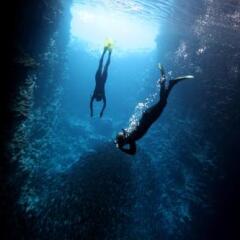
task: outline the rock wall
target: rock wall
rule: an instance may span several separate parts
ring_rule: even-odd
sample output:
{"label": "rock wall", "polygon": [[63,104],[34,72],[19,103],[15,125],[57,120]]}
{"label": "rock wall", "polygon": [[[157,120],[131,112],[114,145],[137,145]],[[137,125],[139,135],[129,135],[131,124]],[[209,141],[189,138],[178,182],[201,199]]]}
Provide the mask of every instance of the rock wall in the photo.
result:
{"label": "rock wall", "polygon": [[[15,176],[13,181],[11,177],[18,165],[18,159],[21,154],[21,147],[25,144],[24,139],[24,135],[20,127],[21,123],[29,117],[29,112],[35,101],[39,89],[43,89],[49,78],[41,78],[38,72],[48,72],[50,68],[54,67],[53,78],[58,80],[47,91],[53,91],[61,79],[61,71],[64,60],[64,52],[68,42],[69,34],[69,27],[71,19],[70,10],[71,0],[67,1],[55,0],[48,1],[42,0],[26,0],[28,1],[17,0],[10,3],[6,3],[4,10],[8,13],[8,17],[5,21],[4,32],[3,30],[4,41],[3,45],[4,49],[4,54],[3,59],[4,63],[1,93],[2,102],[1,111],[1,153],[4,155],[1,157],[0,178],[1,183],[0,196],[1,219],[4,224],[1,228],[5,230],[2,239],[17,239],[20,232],[24,232],[24,220],[15,205],[19,192],[21,188],[21,184],[24,180],[24,176]],[[55,61],[50,63],[45,60],[47,53],[52,54],[53,45],[56,54]],[[12,147],[14,145],[14,152]]]}

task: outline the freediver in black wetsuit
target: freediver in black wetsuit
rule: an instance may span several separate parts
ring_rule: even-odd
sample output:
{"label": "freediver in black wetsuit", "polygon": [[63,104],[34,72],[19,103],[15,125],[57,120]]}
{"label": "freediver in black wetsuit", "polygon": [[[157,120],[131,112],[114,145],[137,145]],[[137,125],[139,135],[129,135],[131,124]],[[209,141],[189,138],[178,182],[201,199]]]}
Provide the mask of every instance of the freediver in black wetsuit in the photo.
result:
{"label": "freediver in black wetsuit", "polygon": [[[140,119],[138,124],[135,128],[135,129],[130,132],[126,131],[128,130],[123,129],[123,131],[118,133],[115,140],[116,147],[120,149],[122,151],[128,154],[133,155],[136,153],[136,141],[142,138],[146,133],[151,126],[159,117],[163,111],[167,103],[167,99],[172,89],[178,82],[184,80],[184,79],[188,79],[195,78],[191,75],[187,76],[179,77],[175,79],[169,81],[167,85],[166,80],[165,72],[162,66],[162,65],[159,64],[160,72],[161,76],[159,82],[161,87],[160,90],[160,98],[158,102],[154,105],[146,110],[142,115],[141,119]],[[129,145],[129,148],[124,148],[125,145]]]}
{"label": "freediver in black wetsuit", "polygon": [[[91,98],[90,104],[90,108],[91,118],[93,115],[93,102],[95,98],[96,100],[97,101],[102,101],[103,99],[103,106],[100,115],[101,118],[102,116],[106,106],[105,86],[108,74],[108,68],[110,64],[111,55],[112,51],[111,45],[107,45],[109,46],[105,46],[101,57],[99,62],[99,66],[95,76],[95,79],[96,83],[94,92]],[[107,50],[109,50],[108,58],[103,70],[102,72],[103,62],[104,56]]]}

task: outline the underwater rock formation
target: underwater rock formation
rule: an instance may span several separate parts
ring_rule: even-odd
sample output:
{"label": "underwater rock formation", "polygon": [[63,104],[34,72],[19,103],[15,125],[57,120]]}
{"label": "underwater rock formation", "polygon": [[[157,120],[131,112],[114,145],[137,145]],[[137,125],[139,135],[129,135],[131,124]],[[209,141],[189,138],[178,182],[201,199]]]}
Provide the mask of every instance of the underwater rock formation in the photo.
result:
{"label": "underwater rock formation", "polygon": [[[81,156],[79,160],[63,173],[37,178],[32,184],[35,188],[38,201],[26,214],[32,218],[35,225],[31,226],[35,229],[36,238],[45,239],[79,239],[115,239],[120,237],[119,234],[123,234],[123,231],[128,225],[131,206],[133,203],[132,195],[133,187],[133,181],[131,171],[132,160],[115,149],[114,145],[110,143],[103,143],[96,147],[94,152]],[[46,186],[41,190],[36,186]],[[108,155],[104,154],[108,150]],[[33,220],[37,218],[37,222]]]}
{"label": "underwater rock formation", "polygon": [[[139,151],[135,157],[130,157],[119,151],[110,140],[113,136],[114,130],[122,128],[122,122],[109,119],[93,119],[80,115],[73,116],[68,107],[64,106],[64,88],[61,83],[67,78],[66,65],[67,58],[66,51],[69,38],[71,1],[53,0],[31,0],[23,1],[11,1],[12,5],[6,8],[12,17],[5,35],[8,42],[3,46],[6,50],[4,88],[1,88],[3,100],[1,111],[2,122],[1,139],[5,143],[0,149],[4,155],[0,167],[0,207],[2,239],[145,239],[151,240],[160,239],[180,240],[185,239],[233,239],[239,232],[236,222],[239,200],[236,196],[239,191],[239,152],[238,141],[240,129],[239,60],[240,55],[238,30],[239,24],[238,8],[231,9],[227,2],[227,9],[222,9],[223,0],[199,1],[194,0],[175,2],[176,6],[172,26],[174,30],[161,28],[160,36],[156,39],[158,59],[169,71],[167,76],[174,77],[189,71],[195,75],[195,82],[188,82],[184,87],[179,85],[169,99],[168,107],[161,118],[139,142]],[[147,78],[143,87],[144,94],[151,92],[145,89],[155,90],[153,96],[158,96],[155,82],[159,76],[154,65],[154,70],[146,72]],[[115,118],[121,118],[122,112]],[[131,96],[126,103],[136,96]]]}
{"label": "underwater rock formation", "polygon": [[[34,88],[37,78],[34,79],[34,73],[42,67],[42,62],[39,57],[46,49],[51,38],[57,30],[61,21],[65,21],[67,26],[64,30],[66,37],[61,36],[61,43],[66,44],[62,39],[68,39],[69,34],[68,29],[67,21],[70,25],[70,17],[69,10],[71,1],[46,1],[42,0],[38,1],[18,1],[6,3],[4,8],[9,14],[8,20],[4,30],[5,40],[4,44],[5,54],[3,57],[4,61],[3,77],[3,86],[1,89],[1,95],[3,103],[1,107],[1,141],[2,139],[1,150],[2,154],[0,172],[1,189],[0,197],[1,219],[4,224],[3,238],[13,239],[18,238],[19,234],[24,230],[24,220],[16,206],[16,202],[24,177],[19,173],[13,180],[11,178],[18,165],[18,160],[21,154],[22,147],[26,144],[25,139],[25,133],[21,132],[22,127],[20,126],[25,119],[29,117],[29,110],[33,104],[33,98],[36,88]],[[12,226],[16,226],[14,230],[10,230]],[[59,48],[64,48],[60,43]],[[12,145],[9,145],[10,141]]]}
{"label": "underwater rock formation", "polygon": [[167,191],[166,181],[159,181],[165,177],[160,175],[154,167],[153,162],[149,156],[140,150],[140,155],[133,157],[128,156],[116,149],[113,143],[104,141],[97,143],[92,151],[84,154],[72,165],[66,168],[61,172],[38,169],[38,173],[34,173],[27,185],[20,200],[20,204],[28,223],[27,228],[34,232],[34,238],[41,239],[98,239],[155,239],[161,237],[168,237],[169,233],[167,233],[171,228],[175,229],[173,216],[169,218],[171,214],[183,214],[186,219],[181,219],[182,222],[188,221],[185,211],[181,206],[180,202],[178,207],[174,202],[170,202],[171,194],[176,193],[174,189]]}

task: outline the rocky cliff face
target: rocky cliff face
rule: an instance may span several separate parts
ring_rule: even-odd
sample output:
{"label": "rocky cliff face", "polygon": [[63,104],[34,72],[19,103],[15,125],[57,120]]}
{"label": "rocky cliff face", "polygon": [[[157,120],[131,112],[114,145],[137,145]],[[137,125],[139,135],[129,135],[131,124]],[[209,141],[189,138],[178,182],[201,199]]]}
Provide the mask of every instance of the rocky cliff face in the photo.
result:
{"label": "rocky cliff face", "polygon": [[[9,239],[15,239],[24,228],[24,220],[19,218],[18,211],[14,211],[15,206],[14,202],[17,198],[23,176],[19,176],[19,184],[14,186],[9,180],[9,176],[13,173],[18,164],[18,159],[21,154],[21,147],[25,144],[24,139],[24,134],[19,127],[23,120],[28,118],[30,109],[33,105],[33,98],[37,96],[37,92],[43,90],[46,79],[38,75],[39,70],[46,73],[49,69],[54,67],[53,78],[61,80],[61,72],[63,61],[64,52],[69,39],[69,27],[71,19],[70,10],[71,0],[67,1],[55,0],[48,1],[42,0],[29,0],[25,1],[17,0],[10,3],[6,3],[4,10],[7,14],[8,18],[4,20],[3,43],[4,54],[2,59],[4,64],[1,92],[2,103],[1,110],[1,141],[2,139],[1,152],[4,155],[1,158],[0,178],[1,184],[1,219],[7,225],[1,229],[5,229]],[[46,54],[56,54],[54,61],[50,63],[45,61]],[[10,142],[14,144],[14,154],[9,146]],[[54,83],[51,87],[54,88]],[[52,92],[52,89],[47,90]]]}

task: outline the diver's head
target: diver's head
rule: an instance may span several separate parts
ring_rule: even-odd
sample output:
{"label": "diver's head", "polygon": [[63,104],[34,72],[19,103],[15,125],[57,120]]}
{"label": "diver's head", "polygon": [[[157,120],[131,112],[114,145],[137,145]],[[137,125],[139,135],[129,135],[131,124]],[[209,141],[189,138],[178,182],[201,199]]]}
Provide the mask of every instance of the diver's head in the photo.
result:
{"label": "diver's head", "polygon": [[96,101],[101,101],[103,98],[102,94],[97,94],[95,97]]}
{"label": "diver's head", "polygon": [[116,137],[116,138],[115,142],[117,147],[122,147],[126,142],[126,137],[124,133],[123,132],[119,132]]}

